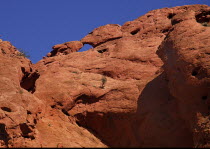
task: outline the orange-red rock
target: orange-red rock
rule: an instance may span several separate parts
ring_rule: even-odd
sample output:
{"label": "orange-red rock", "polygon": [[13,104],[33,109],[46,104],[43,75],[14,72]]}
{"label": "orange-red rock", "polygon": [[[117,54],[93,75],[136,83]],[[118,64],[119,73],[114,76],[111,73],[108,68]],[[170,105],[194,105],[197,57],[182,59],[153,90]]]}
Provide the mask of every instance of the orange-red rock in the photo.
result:
{"label": "orange-red rock", "polygon": [[173,27],[173,31],[170,32],[167,37],[161,45],[158,53],[162,59],[164,63],[164,69],[167,75],[168,81],[169,79],[168,85],[170,92],[175,98],[177,101],[180,113],[182,117],[186,122],[189,128],[193,134],[193,139],[195,147],[210,147],[210,124],[209,119],[210,101],[210,49],[209,45],[210,37],[210,28],[203,25],[204,21],[210,22],[210,18],[206,18],[208,13],[209,15],[210,9],[208,8],[195,12],[190,10],[182,13],[175,17],[174,15],[173,22],[176,22]]}
{"label": "orange-red rock", "polygon": [[0,43],[0,48],[2,52],[0,56],[1,63],[0,64],[0,94],[0,135],[0,147],[15,147],[15,143],[18,142],[22,147],[25,141],[30,141],[36,143],[38,143],[33,139],[36,135],[36,131],[32,128],[34,128],[36,124],[36,120],[39,120],[39,115],[42,110],[44,106],[44,102],[33,95],[21,87],[21,82],[25,75],[31,73],[31,62],[20,54],[9,42],[4,41]]}
{"label": "orange-red rock", "polygon": [[[0,69],[5,70],[9,65],[13,66],[2,73],[0,94],[2,111],[0,120],[1,132],[5,135],[1,136],[1,146],[18,147],[209,147],[209,99],[210,89],[209,70],[210,63],[209,50],[209,16],[210,8],[205,5],[192,5],[154,10],[132,21],[127,22],[123,25],[109,24],[95,29],[79,41],[73,41],[55,45],[47,57],[32,65],[29,60],[22,57],[16,49],[7,42],[0,42],[0,47],[3,51],[0,56],[2,62]],[[95,47],[84,52],[77,52],[85,44],[89,44]]]}
{"label": "orange-red rock", "polygon": [[48,58],[49,57],[60,55],[66,55],[70,53],[79,51],[83,46],[83,44],[79,41],[69,41],[71,42],[67,42],[62,44],[58,44],[52,47],[54,50],[47,54]]}
{"label": "orange-red rock", "polygon": [[49,111],[48,104],[43,100],[38,98],[32,94],[35,90],[36,87],[34,83],[39,76],[39,73],[33,70],[32,66],[30,61],[24,57],[23,53],[18,52],[9,42],[4,41],[0,43],[0,50],[5,51],[0,54],[0,61],[1,59],[0,68],[0,101],[0,146],[3,147],[55,147],[59,146],[70,147],[105,147],[101,141],[94,137],[91,133],[84,129],[79,127],[75,122],[70,123],[68,117],[56,111],[54,115],[53,112]]}
{"label": "orange-red rock", "polygon": [[94,30],[82,39],[81,40],[82,43],[85,44],[89,44],[93,46],[94,47],[95,47],[100,44],[107,42],[107,41],[117,39],[122,37],[122,35],[121,26],[117,24],[107,24],[109,25],[102,26],[98,28],[94,29]]}

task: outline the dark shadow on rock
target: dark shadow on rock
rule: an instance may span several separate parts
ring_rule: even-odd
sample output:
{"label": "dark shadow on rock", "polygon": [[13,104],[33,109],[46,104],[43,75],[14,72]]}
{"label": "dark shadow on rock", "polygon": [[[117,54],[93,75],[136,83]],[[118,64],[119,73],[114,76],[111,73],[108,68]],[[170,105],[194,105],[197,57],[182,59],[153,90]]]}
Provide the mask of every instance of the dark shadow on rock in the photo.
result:
{"label": "dark shadow on rock", "polygon": [[138,147],[138,143],[133,134],[132,129],[133,131],[132,124],[133,120],[135,120],[134,115],[125,113],[104,113],[102,116],[102,113],[94,112],[88,112],[85,117],[83,114],[81,114],[76,115],[77,119],[77,124],[82,127],[83,127],[89,131],[102,141],[105,144],[110,147]]}
{"label": "dark shadow on rock", "polygon": [[167,81],[166,77],[164,73],[162,73],[147,84],[141,93],[138,100],[137,115],[137,121],[134,127],[135,128],[136,136],[140,142],[140,147],[193,147],[193,141],[192,134],[189,129],[185,123],[181,118],[178,111],[177,101],[170,93],[167,85]]}
{"label": "dark shadow on rock", "polygon": [[171,95],[168,89],[167,84],[167,80],[164,73],[158,76],[148,83],[146,85],[139,96],[137,104],[137,112],[131,113],[111,113],[89,112],[85,114],[82,113],[75,115],[78,125],[85,128],[94,134],[98,138],[110,147],[193,147],[193,141],[192,134],[191,132],[185,123],[181,118],[178,111],[176,99]]}
{"label": "dark shadow on rock", "polygon": [[1,122],[0,127],[0,140],[2,140],[3,141],[5,146],[8,147],[9,136],[6,130],[6,128],[5,124],[2,124]]}

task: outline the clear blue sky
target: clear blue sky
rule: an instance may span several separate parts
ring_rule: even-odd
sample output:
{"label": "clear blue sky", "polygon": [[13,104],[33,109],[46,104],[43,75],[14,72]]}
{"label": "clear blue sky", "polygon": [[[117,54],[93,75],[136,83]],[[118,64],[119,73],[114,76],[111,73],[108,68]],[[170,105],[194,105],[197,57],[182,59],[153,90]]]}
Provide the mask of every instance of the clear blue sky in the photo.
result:
{"label": "clear blue sky", "polygon": [[[135,19],[151,10],[160,8],[194,4],[205,4],[210,5],[210,0],[0,0],[0,16],[1,20],[0,27],[0,34],[2,39],[11,42],[16,47],[25,50],[30,56],[31,61],[35,63],[42,59],[42,57],[52,50],[51,48],[53,45],[75,40],[79,40],[97,27],[108,24],[119,24],[121,25],[128,21]],[[86,50],[89,46],[85,46],[82,50]]]}

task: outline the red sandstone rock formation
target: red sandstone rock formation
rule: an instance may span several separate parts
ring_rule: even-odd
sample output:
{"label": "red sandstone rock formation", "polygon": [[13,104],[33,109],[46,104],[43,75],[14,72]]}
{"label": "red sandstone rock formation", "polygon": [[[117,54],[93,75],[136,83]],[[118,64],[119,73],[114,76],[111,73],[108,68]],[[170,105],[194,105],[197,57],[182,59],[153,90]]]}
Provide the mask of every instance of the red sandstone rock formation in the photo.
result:
{"label": "red sandstone rock formation", "polygon": [[68,42],[61,44],[56,45],[51,48],[55,49],[46,55],[49,57],[60,55],[66,55],[70,53],[79,51],[83,46],[83,44],[79,41],[72,41]]}
{"label": "red sandstone rock formation", "polygon": [[[209,37],[210,27],[208,27],[210,11],[209,7],[205,5],[193,5],[153,10],[133,21],[126,22],[123,26],[112,24],[106,25],[95,29],[80,41],[73,41],[53,46],[53,51],[36,64],[32,64],[8,42],[0,42],[1,75],[0,106],[0,141],[2,147],[120,147],[210,147],[209,128],[209,113],[210,77]],[[77,52],[85,44],[89,44],[94,47],[84,52]]]}
{"label": "red sandstone rock formation", "polygon": [[195,11],[189,10],[180,14],[175,16],[171,21],[174,22],[173,29],[168,35],[162,43],[158,52],[164,63],[164,70],[167,75],[168,83],[168,87],[170,92],[177,102],[179,109],[180,114],[182,118],[186,121],[187,126],[193,134],[193,139],[195,147],[209,147],[210,135],[210,124],[209,120],[210,108],[210,51],[209,43],[210,39],[210,28],[202,25],[199,23],[210,22],[210,18],[206,16],[210,14],[210,8],[206,8],[201,11]]}

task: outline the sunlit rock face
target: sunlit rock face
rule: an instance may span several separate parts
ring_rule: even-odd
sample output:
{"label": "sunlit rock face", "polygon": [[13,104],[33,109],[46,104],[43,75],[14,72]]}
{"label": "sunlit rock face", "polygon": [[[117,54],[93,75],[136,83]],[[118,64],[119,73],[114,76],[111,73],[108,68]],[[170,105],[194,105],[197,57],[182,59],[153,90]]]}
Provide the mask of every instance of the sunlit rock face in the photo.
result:
{"label": "sunlit rock face", "polygon": [[[19,51],[7,41],[0,41],[0,82],[0,147],[210,147],[209,130],[209,124],[210,68],[210,50],[209,46],[210,32],[209,22],[210,8],[205,5],[190,5],[171,8],[165,8],[151,11],[135,20],[127,22],[121,26],[116,24],[109,24],[95,29],[79,41],[71,41],[53,46],[53,50],[37,63],[32,65],[24,53]],[[86,43],[94,47],[84,52],[78,52]]]}

